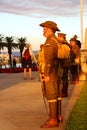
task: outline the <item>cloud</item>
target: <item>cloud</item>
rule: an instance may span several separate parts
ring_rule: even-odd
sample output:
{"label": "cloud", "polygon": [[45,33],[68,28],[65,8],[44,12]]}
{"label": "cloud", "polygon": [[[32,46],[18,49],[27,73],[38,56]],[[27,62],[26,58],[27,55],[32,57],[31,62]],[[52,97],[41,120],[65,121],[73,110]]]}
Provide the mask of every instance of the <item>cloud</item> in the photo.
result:
{"label": "cloud", "polygon": [[[41,17],[39,18],[43,17],[56,16],[54,17],[61,16],[72,16],[79,15],[80,11],[80,0],[31,0],[33,1],[25,0],[24,1],[18,0],[0,0],[0,12],[9,13],[21,15],[24,15],[34,17]],[[85,15],[87,15],[87,0],[84,0],[83,7],[84,16]]]}

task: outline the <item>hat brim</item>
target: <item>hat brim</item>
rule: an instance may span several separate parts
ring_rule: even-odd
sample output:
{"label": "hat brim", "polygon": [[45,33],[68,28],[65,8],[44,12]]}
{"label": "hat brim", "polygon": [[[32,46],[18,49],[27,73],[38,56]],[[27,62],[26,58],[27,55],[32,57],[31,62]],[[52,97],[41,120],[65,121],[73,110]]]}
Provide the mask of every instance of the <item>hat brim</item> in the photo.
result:
{"label": "hat brim", "polygon": [[54,25],[48,24],[45,22],[43,23],[41,23],[40,26],[43,27],[47,27],[52,29],[56,31],[60,31],[58,27]]}

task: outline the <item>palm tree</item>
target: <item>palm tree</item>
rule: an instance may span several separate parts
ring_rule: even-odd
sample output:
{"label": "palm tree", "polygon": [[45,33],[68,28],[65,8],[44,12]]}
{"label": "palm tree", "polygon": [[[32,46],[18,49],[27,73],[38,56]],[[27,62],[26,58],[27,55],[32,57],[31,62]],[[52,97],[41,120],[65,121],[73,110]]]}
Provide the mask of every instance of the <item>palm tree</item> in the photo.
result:
{"label": "palm tree", "polygon": [[9,63],[11,68],[12,66],[12,56],[11,58],[12,53],[12,49],[16,48],[14,49],[16,49],[18,45],[12,41],[14,41],[14,40],[12,36],[10,37],[6,37],[6,43],[8,44],[4,45],[7,47],[9,56]]}
{"label": "palm tree", "polygon": [[1,33],[0,35],[0,55],[1,53],[1,49],[3,49],[4,45],[3,41],[2,43],[3,37]]}
{"label": "palm tree", "polygon": [[24,37],[25,38],[22,37],[20,38],[18,38],[18,47],[20,51],[21,58],[22,60],[22,54],[24,47],[26,43],[26,38]]}

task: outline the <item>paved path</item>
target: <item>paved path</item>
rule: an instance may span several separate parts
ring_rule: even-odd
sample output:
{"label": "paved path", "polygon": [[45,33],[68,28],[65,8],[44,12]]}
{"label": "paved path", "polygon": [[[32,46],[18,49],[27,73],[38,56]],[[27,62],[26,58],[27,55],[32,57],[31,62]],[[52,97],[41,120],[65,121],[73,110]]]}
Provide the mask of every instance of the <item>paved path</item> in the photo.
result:
{"label": "paved path", "polygon": [[[38,76],[37,72],[33,72],[34,78],[34,80],[28,80],[24,81],[23,78],[23,73],[20,73],[0,74],[0,130],[41,130],[40,125],[43,124],[44,121],[48,119],[45,108],[43,99],[42,94],[40,83],[38,80]],[[78,85],[74,86],[75,85],[69,85],[69,95],[67,98],[63,98],[62,103],[62,114],[64,118],[64,119],[63,123],[60,123],[58,128],[49,128],[49,130],[64,130],[66,123],[69,117],[71,111],[77,99],[78,98],[84,82],[82,81],[80,81]]]}

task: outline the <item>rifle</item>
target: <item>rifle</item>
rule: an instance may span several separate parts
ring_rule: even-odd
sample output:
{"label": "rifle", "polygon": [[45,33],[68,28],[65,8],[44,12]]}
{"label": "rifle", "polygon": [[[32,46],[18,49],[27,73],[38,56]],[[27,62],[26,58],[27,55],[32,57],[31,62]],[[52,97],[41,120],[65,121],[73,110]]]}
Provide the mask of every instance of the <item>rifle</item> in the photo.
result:
{"label": "rifle", "polygon": [[[40,72],[41,82],[42,84],[41,85],[43,98],[44,103],[47,114],[49,117],[47,106],[44,94],[43,93],[43,88],[45,91],[45,85],[44,78],[44,74]],[[37,60],[35,56],[31,47],[30,45],[30,49],[32,53],[34,61],[35,62],[38,69],[39,71],[39,65]]]}
{"label": "rifle", "polygon": [[47,109],[46,99],[44,94],[45,90],[45,83],[43,78],[42,76],[41,85],[42,91],[43,99],[46,111],[46,112],[49,117],[48,107]]}
{"label": "rifle", "polygon": [[32,49],[30,44],[30,50],[31,50],[34,61],[36,64],[37,68],[39,68],[39,65],[37,59],[34,54],[33,50]]}

